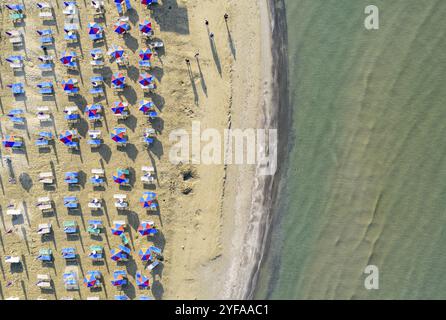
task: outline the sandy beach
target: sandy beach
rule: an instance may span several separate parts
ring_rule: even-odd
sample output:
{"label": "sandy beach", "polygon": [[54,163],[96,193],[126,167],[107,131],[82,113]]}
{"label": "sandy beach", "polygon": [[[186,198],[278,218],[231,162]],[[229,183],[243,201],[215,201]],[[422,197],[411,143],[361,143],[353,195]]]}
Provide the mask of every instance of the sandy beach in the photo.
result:
{"label": "sandy beach", "polygon": [[[96,19],[105,29],[105,42],[94,46],[88,36],[87,24],[94,21],[92,6],[86,1],[78,1],[80,45],[68,45],[64,39],[64,19],[62,4],[51,0],[56,19],[44,25],[38,16],[37,1],[24,0],[26,19],[15,27],[23,32],[25,47],[14,50],[4,33],[14,28],[6,9],[2,10],[1,25],[2,40],[1,89],[1,137],[12,134],[23,137],[26,147],[24,152],[11,152],[2,147],[1,156],[11,156],[16,184],[8,183],[8,169],[4,160],[0,169],[2,197],[0,201],[2,222],[0,229],[2,255],[21,256],[21,268],[12,268],[1,260],[0,298],[18,297],[22,299],[60,299],[64,297],[83,299],[94,296],[103,299],[113,299],[115,294],[124,294],[133,299],[143,294],[158,299],[192,299],[237,297],[230,283],[237,283],[237,277],[227,277],[237,269],[243,236],[248,225],[254,182],[255,166],[194,165],[175,165],[169,162],[169,151],[173,143],[169,138],[170,131],[181,128],[190,131],[192,120],[200,121],[202,129],[254,128],[259,124],[266,84],[262,80],[265,71],[261,67],[265,52],[261,48],[261,12],[258,1],[187,1],[165,0],[150,12],[138,2],[132,1],[134,9],[127,12],[132,30],[122,38],[113,31],[113,25],[119,17],[113,1],[105,1],[106,16],[104,20]],[[139,34],[138,22],[146,18],[151,21],[155,39],[164,41],[164,49],[152,59],[153,68],[149,71],[156,79],[157,89],[151,94],[144,94],[139,84],[138,51],[145,46]],[[44,129],[53,132],[56,136],[68,128],[63,111],[65,107],[73,105],[79,108],[82,120],[76,127],[80,136],[80,152],[72,153],[57,139],[49,151],[42,154],[34,144],[38,132]],[[91,48],[100,48],[105,52],[114,44],[122,46],[128,56],[129,66],[121,69],[106,58],[104,69],[94,72],[89,64]],[[97,270],[103,274],[102,290],[92,291],[80,283],[80,291],[66,291],[61,277],[68,267],[77,269],[81,282],[88,271]],[[122,241],[110,232],[114,220],[126,220],[132,259],[122,264],[111,261],[109,250],[117,247]],[[93,128],[83,112],[85,105],[97,102],[104,106],[103,119],[94,129],[101,130],[104,143],[96,152],[89,149],[87,131]],[[148,124],[137,108],[141,99],[152,99],[160,116],[151,124],[158,135],[148,152],[139,140]],[[43,54],[36,30],[48,28],[53,30],[56,46],[48,46],[48,52],[55,60],[55,71],[42,75],[37,57]],[[139,248],[155,245],[163,250],[164,261],[151,272],[147,271],[138,256]],[[160,213],[150,214],[138,204],[143,191],[157,192]],[[91,76],[102,75],[105,80],[105,98],[95,100],[89,93]],[[59,61],[61,52],[67,50],[76,52],[80,66],[77,71],[68,71]],[[129,144],[121,151],[110,138],[110,132],[117,126],[127,128]],[[129,102],[130,118],[119,122],[109,109],[118,100]],[[148,190],[140,180],[142,166],[153,166],[156,170],[157,184]],[[127,86],[122,94],[115,95],[110,84],[111,75],[120,70],[127,78]],[[103,168],[108,183],[102,190],[95,190],[89,181],[93,168]],[[159,230],[158,234],[147,239],[135,231],[142,220],[153,220]],[[130,186],[122,189],[111,178],[118,167],[130,168]],[[110,284],[114,270],[127,270],[130,284],[121,291]],[[69,78],[78,78],[80,94],[71,98],[62,92],[60,82]],[[45,216],[35,206],[38,197],[50,196],[56,209],[53,215]],[[36,118],[37,107],[48,106],[55,120],[45,129]],[[103,245],[106,258],[103,264],[93,264],[88,255],[90,245]],[[92,237],[87,233],[88,219],[101,219],[106,229],[99,237]],[[14,126],[5,115],[12,109],[25,109],[25,126]],[[13,72],[4,57],[20,54],[25,57],[23,72]],[[113,194],[127,194],[130,209],[124,213],[115,210]],[[35,285],[37,274],[49,274],[53,281],[53,290],[43,291]],[[138,269],[150,277],[151,290],[140,290],[135,283],[135,273]],[[36,86],[41,81],[53,81],[55,96],[42,98]],[[86,207],[93,193],[102,196],[104,208],[99,215]],[[80,182],[78,188],[69,188],[63,179],[66,171],[79,171]],[[40,172],[52,171],[57,181],[52,188],[45,187],[37,180]],[[53,250],[54,261],[50,266],[35,259],[42,247]],[[64,221],[76,221],[79,227],[79,236],[68,238],[63,231]],[[76,262],[67,264],[61,256],[61,249],[75,246],[78,257]],[[81,209],[70,213],[63,205],[64,196],[77,196]],[[14,97],[6,84],[24,82],[26,95]],[[52,223],[53,234],[44,239],[36,233],[40,223]],[[6,207],[13,202],[24,214],[13,221],[6,214]],[[229,14],[227,25],[222,17],[225,12]],[[210,41],[208,32],[214,33],[214,42]],[[209,31],[204,25],[205,18],[209,21]],[[189,68],[185,59],[191,60]]]}

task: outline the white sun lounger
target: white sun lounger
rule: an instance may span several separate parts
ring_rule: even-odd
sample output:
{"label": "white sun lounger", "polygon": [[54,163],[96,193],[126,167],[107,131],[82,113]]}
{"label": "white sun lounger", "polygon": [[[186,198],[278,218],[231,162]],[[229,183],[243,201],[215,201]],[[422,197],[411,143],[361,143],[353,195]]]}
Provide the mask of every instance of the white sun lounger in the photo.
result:
{"label": "white sun lounger", "polygon": [[52,227],[51,223],[43,223],[45,224],[40,224],[38,225],[38,229],[37,234],[41,235],[50,234],[52,229]]}
{"label": "white sun lounger", "polygon": [[22,215],[22,213],[20,209],[7,209],[6,214],[11,216],[15,216]]}
{"label": "white sun lounger", "polygon": [[51,288],[51,278],[49,275],[43,274],[38,274],[37,277],[37,281],[36,285],[39,287],[44,288]]}
{"label": "white sun lounger", "polygon": [[156,260],[154,262],[150,264],[147,268],[147,270],[151,271],[156,268],[159,264],[159,262],[160,261]]}
{"label": "white sun lounger", "polygon": [[9,263],[11,264],[16,263],[20,263],[21,259],[20,256],[5,256],[5,263]]}
{"label": "white sun lounger", "polygon": [[51,11],[44,11],[46,12],[41,12],[39,13],[39,17],[42,19],[52,19],[53,17],[53,15]]}
{"label": "white sun lounger", "polygon": [[93,174],[103,175],[104,174],[104,170],[102,169],[92,169],[91,172]]}
{"label": "white sun lounger", "polygon": [[40,182],[44,184],[52,184],[54,180],[54,178],[52,172],[43,172],[39,174],[39,182]]}

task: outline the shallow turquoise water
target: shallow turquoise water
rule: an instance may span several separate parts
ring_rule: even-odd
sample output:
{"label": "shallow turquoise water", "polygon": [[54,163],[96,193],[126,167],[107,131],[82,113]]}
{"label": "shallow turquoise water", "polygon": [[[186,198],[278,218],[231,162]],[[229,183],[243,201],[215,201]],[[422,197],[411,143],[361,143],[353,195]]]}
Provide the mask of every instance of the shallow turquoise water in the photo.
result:
{"label": "shallow turquoise water", "polygon": [[[380,12],[380,30],[369,31],[364,28],[364,8],[372,1],[354,0],[286,0],[287,14],[293,131],[284,190],[280,199],[280,219],[274,229],[271,248],[261,271],[256,297],[278,299],[311,298],[343,299],[380,298],[385,299],[446,298],[446,278],[443,274],[446,263],[446,143],[446,27],[446,1],[397,0],[377,2]],[[365,290],[364,285],[364,268],[372,263],[380,270],[380,290]]]}

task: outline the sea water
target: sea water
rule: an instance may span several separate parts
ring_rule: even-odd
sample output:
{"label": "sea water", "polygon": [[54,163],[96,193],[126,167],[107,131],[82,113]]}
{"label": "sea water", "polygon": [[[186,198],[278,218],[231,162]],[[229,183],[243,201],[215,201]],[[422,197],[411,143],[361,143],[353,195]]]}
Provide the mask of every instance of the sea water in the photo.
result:
{"label": "sea water", "polygon": [[[446,298],[446,87],[446,0],[395,0],[391,1],[353,0],[285,0],[287,17],[290,93],[293,124],[290,130],[290,147],[279,200],[279,212],[273,228],[271,243],[263,263],[256,291],[256,298],[287,299],[383,299]],[[375,4],[379,10],[379,30],[367,30],[364,25],[365,7]],[[370,282],[366,269],[370,265],[375,266],[377,287],[367,289],[365,283]]]}

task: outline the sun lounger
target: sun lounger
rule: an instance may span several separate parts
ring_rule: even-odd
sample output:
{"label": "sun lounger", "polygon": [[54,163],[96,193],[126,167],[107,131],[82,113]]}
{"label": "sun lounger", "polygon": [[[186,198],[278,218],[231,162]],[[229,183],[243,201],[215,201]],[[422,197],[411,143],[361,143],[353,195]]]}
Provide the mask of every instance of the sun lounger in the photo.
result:
{"label": "sun lounger", "polygon": [[39,253],[37,257],[37,260],[39,260],[43,262],[50,262],[53,260],[52,251],[51,249],[46,249],[44,248],[39,250]]}
{"label": "sun lounger", "polygon": [[90,61],[90,64],[94,67],[100,67],[104,66],[104,62],[101,60],[94,60]]}
{"label": "sun lounger", "polygon": [[77,290],[79,289],[78,282],[78,277],[76,273],[72,271],[70,272],[64,273],[63,276],[64,285],[67,290]]}
{"label": "sun lounger", "polygon": [[53,64],[51,63],[45,63],[43,64],[39,64],[39,69],[41,69],[43,71],[52,71],[53,69]]}
{"label": "sun lounger", "polygon": [[154,49],[156,49],[164,47],[164,43],[160,41],[154,41],[150,43],[149,46]]}
{"label": "sun lounger", "polygon": [[16,263],[20,263],[21,259],[20,256],[5,256],[5,263],[16,264]]}
{"label": "sun lounger", "polygon": [[54,178],[52,172],[44,172],[39,174],[39,182],[40,182],[44,184],[53,184],[54,180]]}
{"label": "sun lounger", "polygon": [[156,268],[159,264],[160,262],[157,260],[156,260],[148,266],[147,267],[146,269],[150,271],[151,271]]}
{"label": "sun lounger", "polygon": [[72,185],[77,185],[79,182],[78,176],[78,172],[69,172],[65,173],[65,178],[64,180],[67,184]]}
{"label": "sun lounger", "polygon": [[102,232],[103,224],[102,226],[102,221],[98,220],[89,220],[88,223],[89,225],[87,229],[87,232],[92,235],[98,235]]}
{"label": "sun lounger", "polygon": [[64,222],[63,223],[63,227],[64,233],[69,234],[74,234],[78,232],[78,229],[76,221],[66,221]]}
{"label": "sun lounger", "polygon": [[139,61],[138,63],[140,68],[144,69],[148,69],[151,68],[151,64],[150,61]]}
{"label": "sun lounger", "polygon": [[23,20],[24,18],[24,14],[22,13],[11,13],[13,14],[9,14],[11,15],[9,16],[13,23],[15,23]]}
{"label": "sun lounger", "polygon": [[102,208],[102,203],[101,199],[98,199],[96,198],[92,200],[88,203],[88,207],[92,209],[98,209]]}
{"label": "sun lounger", "polygon": [[90,246],[90,251],[89,257],[94,261],[100,261],[104,259],[103,252],[103,247],[99,245],[94,245]]}
{"label": "sun lounger", "polygon": [[70,32],[66,35],[64,37],[65,40],[69,42],[76,42],[78,39],[77,34],[71,31],[72,32]]}
{"label": "sun lounger", "polygon": [[42,235],[50,234],[52,231],[52,227],[51,223],[43,223],[45,224],[40,224],[38,225],[38,229],[37,234]]}
{"label": "sun lounger", "polygon": [[76,259],[77,255],[76,254],[76,249],[72,247],[68,247],[66,248],[62,248],[62,249],[61,253],[63,258],[66,260],[71,260]]}
{"label": "sun lounger", "polygon": [[77,197],[73,196],[67,196],[69,197],[64,197],[64,207],[68,208],[69,209],[73,209],[78,207],[78,201]]}
{"label": "sun lounger", "polygon": [[52,288],[51,279],[50,275],[44,274],[39,274],[37,275],[37,279],[36,286],[37,286],[41,288]]}
{"label": "sun lounger", "polygon": [[39,198],[38,198],[36,206],[38,209],[42,211],[42,213],[46,212],[53,211],[53,208],[52,203],[49,197],[41,197]]}
{"label": "sun lounger", "polygon": [[40,37],[40,41],[41,45],[49,45],[53,44],[53,37],[51,36],[46,36],[44,37]]}
{"label": "sun lounger", "polygon": [[48,20],[53,19],[53,15],[51,11],[47,11],[45,12],[41,12],[39,13],[39,17],[44,20]]}
{"label": "sun lounger", "polygon": [[102,87],[97,87],[90,89],[90,94],[95,95],[95,96],[102,95],[104,92]]}

